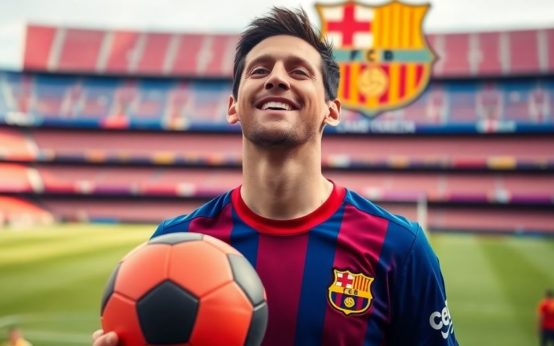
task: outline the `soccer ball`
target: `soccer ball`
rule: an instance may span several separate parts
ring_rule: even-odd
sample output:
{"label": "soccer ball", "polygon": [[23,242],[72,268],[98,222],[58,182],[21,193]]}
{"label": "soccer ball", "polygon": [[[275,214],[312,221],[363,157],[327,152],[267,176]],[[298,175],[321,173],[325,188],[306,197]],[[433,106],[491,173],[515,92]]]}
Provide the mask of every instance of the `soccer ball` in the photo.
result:
{"label": "soccer ball", "polygon": [[121,260],[112,274],[102,298],[101,311],[102,328],[106,331],[114,331],[118,334],[121,345],[259,345],[264,337],[268,315],[265,290],[256,272],[247,259],[231,246],[213,237],[196,233],[172,233],[154,238],[134,249]]}

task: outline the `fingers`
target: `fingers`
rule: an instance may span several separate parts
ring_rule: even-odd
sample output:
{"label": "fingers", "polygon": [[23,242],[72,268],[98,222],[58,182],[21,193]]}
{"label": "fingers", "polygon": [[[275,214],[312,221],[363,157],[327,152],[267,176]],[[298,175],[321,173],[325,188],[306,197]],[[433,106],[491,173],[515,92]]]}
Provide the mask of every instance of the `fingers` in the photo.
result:
{"label": "fingers", "polygon": [[92,335],[92,340],[93,342],[99,338],[103,333],[103,330],[99,329],[99,330],[94,331]]}
{"label": "fingers", "polygon": [[102,330],[98,330],[93,333],[92,338],[93,342],[93,346],[116,346],[118,343],[118,338],[116,333],[114,332],[109,332],[105,334],[104,334]]}

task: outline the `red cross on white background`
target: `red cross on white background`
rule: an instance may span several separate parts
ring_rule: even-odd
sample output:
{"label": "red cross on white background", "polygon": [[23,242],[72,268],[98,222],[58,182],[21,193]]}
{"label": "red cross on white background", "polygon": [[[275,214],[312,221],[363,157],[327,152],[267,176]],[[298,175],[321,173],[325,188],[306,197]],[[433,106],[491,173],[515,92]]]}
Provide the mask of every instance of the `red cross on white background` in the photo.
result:
{"label": "red cross on white background", "polygon": [[348,3],[343,8],[343,16],[341,21],[329,21],[327,24],[327,28],[329,32],[333,31],[341,33],[342,37],[342,45],[352,45],[353,43],[354,34],[357,32],[367,32],[371,31],[371,21],[357,21],[354,15],[355,7],[355,3]]}
{"label": "red cross on white background", "polygon": [[347,273],[340,273],[337,278],[337,282],[338,286],[345,287],[347,287],[353,283],[353,278]]}

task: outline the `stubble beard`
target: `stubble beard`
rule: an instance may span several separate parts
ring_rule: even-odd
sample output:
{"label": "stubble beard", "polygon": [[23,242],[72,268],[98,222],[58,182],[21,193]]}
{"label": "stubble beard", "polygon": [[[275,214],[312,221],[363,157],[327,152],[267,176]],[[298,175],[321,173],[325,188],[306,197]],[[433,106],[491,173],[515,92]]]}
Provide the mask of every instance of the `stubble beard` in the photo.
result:
{"label": "stubble beard", "polygon": [[283,129],[271,129],[263,128],[263,126],[255,126],[249,129],[243,129],[244,136],[252,143],[263,148],[274,149],[290,149],[304,144],[314,137],[316,132],[315,130],[304,126],[301,128],[287,130]]}

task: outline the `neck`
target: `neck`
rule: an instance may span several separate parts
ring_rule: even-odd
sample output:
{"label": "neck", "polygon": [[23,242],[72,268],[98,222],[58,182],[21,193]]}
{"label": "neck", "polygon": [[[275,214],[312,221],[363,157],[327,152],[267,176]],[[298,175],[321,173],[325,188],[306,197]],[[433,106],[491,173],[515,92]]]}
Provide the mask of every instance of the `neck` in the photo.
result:
{"label": "neck", "polygon": [[324,203],[331,193],[333,186],[331,182],[324,178],[321,169],[321,152],[320,141],[317,146],[312,143],[290,149],[276,148],[259,148],[243,137],[243,184],[241,190],[242,199],[251,210],[257,214],[264,217],[277,220],[288,220],[304,216],[315,210]]}

